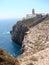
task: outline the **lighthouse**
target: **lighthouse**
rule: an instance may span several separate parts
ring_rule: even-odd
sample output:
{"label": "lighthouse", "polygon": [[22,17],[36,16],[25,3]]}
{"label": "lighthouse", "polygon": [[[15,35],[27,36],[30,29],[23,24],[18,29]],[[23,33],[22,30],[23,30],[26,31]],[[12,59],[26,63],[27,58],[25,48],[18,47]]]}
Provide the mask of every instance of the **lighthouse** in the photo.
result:
{"label": "lighthouse", "polygon": [[32,10],[32,15],[36,14],[35,13],[35,10],[33,8]]}
{"label": "lighthouse", "polygon": [[27,14],[26,17],[27,18],[32,18],[36,17],[35,11],[36,10],[32,9],[32,13],[31,14]]}

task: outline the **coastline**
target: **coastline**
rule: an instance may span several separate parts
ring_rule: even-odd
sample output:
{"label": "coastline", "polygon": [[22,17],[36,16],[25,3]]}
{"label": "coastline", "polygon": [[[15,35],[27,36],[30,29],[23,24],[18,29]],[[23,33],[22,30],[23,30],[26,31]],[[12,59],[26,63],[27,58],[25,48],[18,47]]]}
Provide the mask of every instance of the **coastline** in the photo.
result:
{"label": "coastline", "polygon": [[[17,57],[15,58],[11,55],[0,49],[1,51],[0,51],[0,62],[1,62],[1,64],[3,64],[3,65],[40,65],[42,63],[42,65],[48,65],[49,64],[48,61],[49,61],[48,57],[49,58],[48,52],[49,53],[49,41],[48,40],[49,40],[49,33],[48,32],[49,32],[49,17],[47,17],[46,18],[42,20],[43,21],[34,26],[33,27],[29,28],[29,30],[27,32],[25,32],[27,34],[24,37],[23,41],[22,41],[22,47],[21,50],[23,50],[23,53]],[[11,61],[10,59],[12,59]],[[47,59],[45,60],[45,59]],[[42,60],[44,60],[42,61]],[[14,30],[15,31],[15,30]],[[22,51],[21,51],[22,52]],[[10,60],[10,61],[9,60]],[[47,61],[46,61],[47,60]]]}

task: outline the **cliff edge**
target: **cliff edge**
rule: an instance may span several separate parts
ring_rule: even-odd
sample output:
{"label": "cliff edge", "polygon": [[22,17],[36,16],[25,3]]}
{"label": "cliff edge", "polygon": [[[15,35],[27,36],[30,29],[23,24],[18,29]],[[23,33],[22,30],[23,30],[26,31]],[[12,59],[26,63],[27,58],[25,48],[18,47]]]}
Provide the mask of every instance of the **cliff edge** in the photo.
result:
{"label": "cliff edge", "polygon": [[[28,34],[24,36],[24,39],[23,40],[22,43],[24,43],[22,44],[22,50],[24,50],[23,54],[22,54],[16,58],[14,58],[14,57],[1,49],[0,49],[0,65],[49,65],[49,17],[46,17],[46,18],[44,17],[44,19],[42,18],[42,22],[41,19],[40,20],[41,22],[36,25],[35,25],[36,23],[33,24],[33,27],[30,27],[29,30],[27,32],[25,32],[25,34]],[[36,21],[37,23],[38,21]],[[34,25],[35,25],[35,26]],[[14,30],[15,31],[15,30]],[[13,34],[13,33],[12,34]]]}
{"label": "cliff edge", "polygon": [[6,52],[2,49],[0,49],[0,65],[19,65],[19,64],[18,60],[13,57],[13,56]]}
{"label": "cliff edge", "polygon": [[28,34],[24,36],[24,38],[23,42],[22,47],[24,51],[24,53],[18,57],[18,58],[20,65],[49,65],[49,17],[48,17],[40,23],[35,26],[31,28],[26,32]]}
{"label": "cliff edge", "polygon": [[28,31],[29,28],[32,23],[35,19],[36,18],[31,18],[29,19],[25,19],[21,21],[19,21],[15,24],[10,32],[11,34],[12,41],[16,42],[17,44],[22,45],[22,42],[24,38],[25,32]]}
{"label": "cliff edge", "polygon": [[26,33],[29,29],[30,28],[36,25],[41,22],[43,22],[41,21],[48,17],[47,15],[43,16],[37,17],[26,19],[22,19],[24,20],[19,21],[15,24],[10,32],[11,34],[12,41],[16,42],[17,44],[22,45],[22,41],[23,41],[25,35],[26,35],[25,31]]}

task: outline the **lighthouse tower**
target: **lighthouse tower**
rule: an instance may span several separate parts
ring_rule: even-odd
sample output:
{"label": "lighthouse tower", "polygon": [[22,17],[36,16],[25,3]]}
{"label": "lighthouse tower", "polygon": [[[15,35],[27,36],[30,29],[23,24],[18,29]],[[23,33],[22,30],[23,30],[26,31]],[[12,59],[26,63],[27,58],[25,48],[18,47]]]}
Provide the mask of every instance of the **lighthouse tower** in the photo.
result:
{"label": "lighthouse tower", "polygon": [[34,9],[32,9],[32,13],[31,14],[27,14],[26,17],[27,18],[31,18],[36,17],[36,14]]}
{"label": "lighthouse tower", "polygon": [[36,14],[35,13],[35,10],[33,8],[32,10],[32,15]]}

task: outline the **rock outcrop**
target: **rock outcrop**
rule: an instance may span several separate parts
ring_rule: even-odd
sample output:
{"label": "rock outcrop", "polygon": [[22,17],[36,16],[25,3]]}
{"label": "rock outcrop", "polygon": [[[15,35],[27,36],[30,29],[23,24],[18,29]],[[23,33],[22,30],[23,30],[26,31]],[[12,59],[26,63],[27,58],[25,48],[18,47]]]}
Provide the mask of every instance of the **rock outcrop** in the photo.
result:
{"label": "rock outcrop", "polygon": [[22,45],[22,42],[24,38],[25,32],[28,31],[29,27],[33,22],[35,19],[36,18],[30,18],[32,19],[28,19],[20,21],[19,21],[13,26],[12,31],[10,31],[12,39],[12,40],[20,45]]}
{"label": "rock outcrop", "polygon": [[[49,48],[45,48],[45,49],[34,54],[31,54],[30,53],[25,55],[21,55],[21,57],[18,58],[20,65],[49,65]],[[29,54],[30,54],[30,55]]]}
{"label": "rock outcrop", "polygon": [[28,32],[25,32],[28,34],[24,36],[23,45],[22,45],[24,52],[23,54],[18,57],[18,58],[20,65],[49,65],[49,17],[47,18],[43,21],[37,25],[31,28],[30,28]]}
{"label": "rock outcrop", "polygon": [[22,41],[23,41],[25,35],[26,35],[25,31],[26,33],[29,29],[30,28],[36,25],[41,22],[43,21],[41,20],[45,20],[43,19],[47,18],[47,14],[46,16],[42,16],[37,18],[38,17],[27,19],[25,19],[21,21],[18,21],[13,27],[11,32],[10,30],[12,40],[20,45],[22,45]]}
{"label": "rock outcrop", "polygon": [[0,50],[0,65],[19,65],[19,64],[18,60],[13,57],[13,56],[1,49]]}
{"label": "rock outcrop", "polygon": [[29,51],[30,53],[30,50],[34,53],[38,51],[42,50],[47,47],[49,47],[49,17],[43,21],[35,26],[31,28],[30,28],[28,32],[25,32],[28,34],[24,36],[23,44],[22,47],[23,47],[25,51]]}
{"label": "rock outcrop", "polygon": [[[30,18],[28,21],[27,19],[27,23],[24,19],[23,22],[20,22],[16,24],[13,28],[12,33],[11,31],[12,36],[12,40],[14,37],[15,40],[12,41],[15,41],[16,40],[16,43],[18,40],[18,44],[19,42],[22,46],[21,51],[22,49],[23,54],[22,54],[16,59],[19,61],[20,65],[49,65],[49,54],[48,56],[49,52],[49,17],[47,16],[43,17],[42,17],[38,19],[34,20],[34,22],[30,21]],[[29,20],[29,24],[28,22]],[[24,35],[25,33],[25,37]],[[31,23],[31,24],[30,25],[30,23]],[[24,31],[24,32],[23,33],[23,31]],[[22,36],[23,36],[23,37],[22,38]]]}

